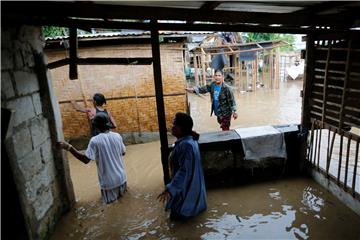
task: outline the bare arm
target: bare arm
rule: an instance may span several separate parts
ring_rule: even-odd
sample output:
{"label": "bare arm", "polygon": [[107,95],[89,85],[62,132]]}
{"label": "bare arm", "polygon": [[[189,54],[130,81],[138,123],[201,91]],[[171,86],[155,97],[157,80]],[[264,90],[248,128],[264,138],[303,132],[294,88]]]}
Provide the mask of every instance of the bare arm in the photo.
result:
{"label": "bare arm", "polygon": [[90,159],[84,154],[80,152],[70,144],[66,142],[58,142],[58,147],[62,149],[64,149],[71,152],[73,156],[82,162],[86,164],[90,162],[91,159]]}
{"label": "bare arm", "polygon": [[72,100],[71,102],[73,106],[77,111],[87,113],[89,112],[89,109],[83,107],[78,104],[77,104],[75,100]]}
{"label": "bare arm", "polygon": [[113,126],[113,128],[116,128],[117,126],[115,120],[111,114],[112,113],[108,112],[109,117],[111,122]]}

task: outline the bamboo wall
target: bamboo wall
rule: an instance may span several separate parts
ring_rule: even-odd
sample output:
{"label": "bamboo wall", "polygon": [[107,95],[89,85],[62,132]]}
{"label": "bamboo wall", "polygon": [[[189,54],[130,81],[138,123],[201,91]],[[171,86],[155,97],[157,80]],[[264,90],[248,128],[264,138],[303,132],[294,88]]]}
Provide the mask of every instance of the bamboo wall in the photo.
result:
{"label": "bamboo wall", "polygon": [[[90,126],[86,114],[75,111],[69,100],[76,100],[78,104],[84,106],[84,99],[83,92],[88,102],[88,106],[92,106],[91,100],[94,93],[99,92],[104,94],[107,99],[107,103],[106,107],[113,115],[118,126],[116,131],[120,132],[154,132],[158,131],[158,125],[155,94],[152,65],[78,65],[79,80],[69,80],[68,66],[52,69],[51,72],[54,91],[60,106],[63,123],[63,130],[65,138],[69,138],[81,136],[89,136],[90,130]],[[186,102],[184,89],[185,77],[183,66],[183,52],[181,43],[161,44],[161,61],[163,84],[164,98],[167,126],[171,126],[171,122],[174,115],[177,111],[186,111]],[[151,46],[146,44],[140,45],[132,45],[112,46],[85,48],[80,48],[78,52],[79,57],[151,57]],[[67,57],[67,52],[64,50],[48,50],[46,53],[48,57],[48,62],[52,62]]]}

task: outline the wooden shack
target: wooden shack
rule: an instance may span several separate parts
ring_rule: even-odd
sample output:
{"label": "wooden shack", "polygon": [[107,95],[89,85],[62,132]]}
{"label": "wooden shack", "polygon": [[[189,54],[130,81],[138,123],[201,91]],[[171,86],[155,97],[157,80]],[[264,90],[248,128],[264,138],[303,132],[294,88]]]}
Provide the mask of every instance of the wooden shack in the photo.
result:
{"label": "wooden shack", "polygon": [[[123,136],[131,141],[129,137],[134,134],[143,134],[143,139],[138,141],[146,141],[146,137],[158,137],[158,129],[154,82],[151,65],[128,65],[85,65],[79,66],[78,79],[70,81],[67,66],[50,69],[55,94],[59,102],[63,123],[63,131],[66,139],[75,139],[86,136],[90,136],[90,127],[87,115],[76,111],[70,101],[75,100],[79,105],[92,107],[92,96],[98,92],[104,94],[107,100],[106,108],[111,112],[118,125],[116,131],[120,132]],[[184,88],[185,75],[183,67],[184,45],[187,38],[187,33],[171,32],[165,32],[160,35],[163,41],[160,45],[163,88],[167,125],[170,125],[173,117],[177,111],[186,111],[186,102]],[[112,58],[121,57],[133,58],[140,57],[151,57],[150,33],[144,31],[120,32],[78,35],[78,51],[79,57],[89,58],[94,57],[108,57]],[[45,51],[49,63],[60,60],[68,55],[68,37],[55,37],[46,39]]]}
{"label": "wooden shack", "polygon": [[[192,53],[194,71],[195,85],[204,85],[213,77],[208,75],[208,69],[213,68],[212,63],[217,56],[223,56],[224,60],[226,63],[223,69],[225,74],[230,75],[233,81],[233,86],[237,88],[240,91],[256,91],[257,86],[260,85],[270,89],[279,88],[280,78],[280,47],[289,44],[282,40],[278,40],[274,41],[267,41],[247,43],[224,43],[216,44],[220,41],[216,41],[212,44],[204,43],[191,51]],[[259,62],[261,59],[264,64],[260,69]]]}

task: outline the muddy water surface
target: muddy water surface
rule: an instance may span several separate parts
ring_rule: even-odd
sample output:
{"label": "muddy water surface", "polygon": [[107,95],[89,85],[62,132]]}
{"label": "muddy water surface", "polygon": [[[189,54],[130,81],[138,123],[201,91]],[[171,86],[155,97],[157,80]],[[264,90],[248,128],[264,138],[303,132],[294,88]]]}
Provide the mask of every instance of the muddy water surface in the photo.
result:
{"label": "muddy water surface", "polygon": [[[169,213],[164,211],[164,205],[156,201],[156,197],[163,190],[162,169],[160,159],[160,142],[156,142],[127,146],[127,152],[125,159],[129,190],[119,201],[109,205],[104,205],[101,201],[95,162],[85,165],[69,155],[70,169],[77,201],[74,209],[62,218],[54,233],[53,240],[64,239],[360,239],[360,217],[354,213],[312,180],[305,178],[281,179],[274,181],[217,189],[207,189],[208,209],[195,218],[185,222],[169,221]],[[251,98],[250,94],[238,95],[240,114],[239,119],[233,122],[233,126],[241,127],[274,124],[298,123],[300,119],[300,105],[299,91],[302,85],[296,81],[290,86],[279,90],[289,95],[278,97],[273,91],[255,94],[262,99]],[[202,111],[192,112],[197,130],[201,131],[217,131],[217,124],[215,119],[209,117],[209,108],[201,105]],[[193,95],[192,107],[200,103],[207,104],[208,100]]]}

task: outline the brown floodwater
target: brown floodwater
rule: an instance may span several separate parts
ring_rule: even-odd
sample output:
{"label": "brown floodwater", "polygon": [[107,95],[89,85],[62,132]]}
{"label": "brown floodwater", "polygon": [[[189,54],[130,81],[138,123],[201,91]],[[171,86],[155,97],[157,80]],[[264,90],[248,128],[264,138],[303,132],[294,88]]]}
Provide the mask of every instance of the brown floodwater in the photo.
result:
{"label": "brown floodwater", "polygon": [[[226,188],[207,189],[208,209],[196,217],[185,222],[171,221],[169,217],[169,212],[164,212],[164,205],[156,201],[156,197],[163,189],[162,167],[160,157],[160,144],[158,140],[154,142],[127,146],[127,152],[125,156],[125,163],[128,176],[128,192],[118,201],[107,206],[101,202],[96,166],[94,162],[86,165],[77,160],[69,154],[68,158],[76,199],[76,203],[73,209],[63,217],[57,226],[52,239],[168,239],[360,239],[360,217],[340,202],[326,190],[311,179],[303,178],[281,179]],[[233,122],[233,126],[240,127],[275,124],[299,123],[301,102],[299,92],[303,83],[294,81],[285,84],[278,90],[268,90],[255,93],[236,94],[238,101],[239,119]],[[189,97],[196,130],[200,132],[217,130],[218,126],[215,119],[209,117],[209,111],[208,98],[204,99],[195,95]],[[204,111],[194,111],[196,106]],[[280,93],[287,96],[276,96]]]}

